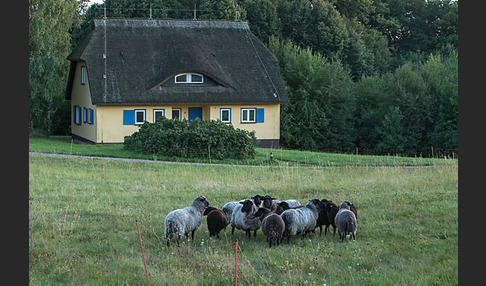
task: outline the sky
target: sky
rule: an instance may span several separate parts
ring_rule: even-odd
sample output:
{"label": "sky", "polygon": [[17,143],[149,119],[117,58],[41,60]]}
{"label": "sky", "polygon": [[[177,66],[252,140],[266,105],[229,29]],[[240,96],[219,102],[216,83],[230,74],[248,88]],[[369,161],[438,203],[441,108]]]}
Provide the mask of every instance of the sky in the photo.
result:
{"label": "sky", "polygon": [[90,6],[92,4],[98,3],[99,4],[103,4],[104,0],[90,0],[89,2]]}

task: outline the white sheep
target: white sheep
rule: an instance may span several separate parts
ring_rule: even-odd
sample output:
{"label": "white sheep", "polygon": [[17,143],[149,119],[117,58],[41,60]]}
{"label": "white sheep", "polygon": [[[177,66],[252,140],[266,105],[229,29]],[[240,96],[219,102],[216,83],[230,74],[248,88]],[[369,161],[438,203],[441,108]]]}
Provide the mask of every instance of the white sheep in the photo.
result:
{"label": "white sheep", "polygon": [[187,237],[190,232],[191,234],[191,239],[194,240],[194,233],[200,225],[202,221],[202,217],[205,210],[209,205],[209,203],[204,196],[198,196],[193,202],[191,206],[186,207],[182,209],[177,209],[170,212],[167,215],[164,222],[165,226],[164,232],[167,245],[169,245],[170,240],[177,232],[177,244],[179,247],[179,242],[182,237],[185,236]]}
{"label": "white sheep", "polygon": [[230,224],[231,222],[232,214],[235,207],[241,203],[237,201],[231,201],[233,202],[229,202],[223,205],[222,209],[221,209],[225,214],[227,218],[227,224]]}
{"label": "white sheep", "polygon": [[[224,205],[223,206],[221,210],[226,214],[227,220],[227,224],[230,224],[231,222],[232,214],[235,207],[241,203],[245,201],[246,200],[242,200],[238,201],[235,201],[229,202]],[[254,204],[255,202],[256,207],[259,207],[261,203],[261,201],[264,197],[260,195],[256,195],[251,198],[251,199]]]}
{"label": "white sheep", "polygon": [[259,217],[254,216],[258,209],[252,200],[246,200],[241,202],[233,209],[231,221],[232,230],[232,234],[234,234],[234,229],[237,228],[245,231],[248,238],[250,239],[251,235],[251,230],[254,230],[254,237],[256,237],[257,230],[261,227],[261,222]]}

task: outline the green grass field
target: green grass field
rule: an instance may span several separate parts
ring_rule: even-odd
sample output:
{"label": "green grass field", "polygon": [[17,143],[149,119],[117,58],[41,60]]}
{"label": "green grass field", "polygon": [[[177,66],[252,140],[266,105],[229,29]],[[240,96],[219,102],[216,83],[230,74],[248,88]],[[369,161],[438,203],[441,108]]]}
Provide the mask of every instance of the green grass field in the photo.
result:
{"label": "green grass field", "polygon": [[[458,161],[454,159],[390,156],[357,155],[349,154],[325,153],[304,151],[256,148],[257,155],[253,159],[243,160],[211,160],[211,163],[249,165],[288,165],[332,167],[339,166],[424,166],[448,164],[453,164]],[[123,149],[123,144],[81,144],[77,143],[71,144],[71,139],[67,136],[53,136],[49,137],[29,137],[29,151],[36,152],[97,156],[128,158],[175,161],[182,162],[195,162],[210,163],[209,158],[196,159],[147,155],[134,152]],[[270,160],[269,155],[272,151],[274,160]]]}
{"label": "green grass field", "polygon": [[[357,164],[351,159],[335,159],[335,168],[311,168],[291,167],[287,165],[258,167],[177,165],[110,161],[90,159],[51,158],[29,155],[29,200],[32,204],[33,216],[33,262],[29,264],[30,285],[146,285],[146,278],[135,219],[139,221],[150,285],[234,285],[235,239],[238,239],[241,250],[238,254],[238,285],[458,285],[458,160],[432,160],[433,168],[365,167],[379,164]],[[285,242],[276,248],[268,248],[263,234],[260,229],[255,240],[247,240],[243,231],[236,230],[232,236],[230,227],[221,233],[221,239],[209,238],[205,216],[193,242],[184,240],[182,247],[166,247],[163,239],[164,219],[169,211],[190,205],[197,196],[204,195],[212,205],[221,208],[224,203],[249,197],[257,193],[271,195],[279,199],[294,198],[304,203],[313,198],[326,198],[338,202],[349,200],[358,207],[358,228],[356,241],[340,243],[338,236],[311,234],[305,238],[293,237],[289,245]],[[41,142],[31,142],[29,151],[48,152],[41,148],[58,148],[61,153],[70,151],[69,140],[61,139],[61,147],[50,144],[40,148]],[[117,147],[74,144],[73,149]],[[303,163],[315,160],[311,153],[292,156],[308,158]]]}

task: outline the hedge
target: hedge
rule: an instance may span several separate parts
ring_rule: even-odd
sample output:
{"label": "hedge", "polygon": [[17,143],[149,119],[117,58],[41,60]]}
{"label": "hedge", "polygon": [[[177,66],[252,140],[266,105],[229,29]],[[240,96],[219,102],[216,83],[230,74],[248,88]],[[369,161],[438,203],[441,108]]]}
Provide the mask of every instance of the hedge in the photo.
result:
{"label": "hedge", "polygon": [[180,120],[162,118],[155,123],[145,122],[136,132],[129,136],[124,136],[124,149],[131,150],[146,154],[151,154],[189,158],[207,158],[210,149],[211,158],[216,159],[243,159],[254,158],[255,154],[255,145],[256,141],[255,132],[238,129],[229,124],[225,124],[219,120],[194,120],[189,123],[186,119]]}

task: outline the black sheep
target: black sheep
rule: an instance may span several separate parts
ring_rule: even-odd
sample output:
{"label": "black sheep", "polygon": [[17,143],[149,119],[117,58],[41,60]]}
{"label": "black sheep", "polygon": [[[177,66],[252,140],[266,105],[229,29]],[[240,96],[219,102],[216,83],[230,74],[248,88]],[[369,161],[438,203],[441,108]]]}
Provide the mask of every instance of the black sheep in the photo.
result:
{"label": "black sheep", "polygon": [[339,208],[335,203],[330,200],[322,199],[321,202],[322,205],[324,205],[327,211],[328,223],[325,228],[325,235],[327,235],[327,231],[330,224],[333,228],[333,235],[335,235],[336,231],[335,217],[339,209]]}
{"label": "black sheep", "polygon": [[282,218],[277,214],[274,213],[269,209],[261,206],[255,214],[256,217],[260,217],[262,223],[261,227],[262,231],[267,238],[267,241],[270,249],[272,245],[276,246],[279,245],[282,239],[285,228],[285,224]]}
{"label": "black sheep", "polygon": [[322,233],[322,227],[324,224],[327,228],[330,224],[330,222],[328,216],[327,208],[327,204],[317,199],[312,199],[311,202],[315,204],[317,208],[318,212],[318,217],[316,223],[316,228],[319,227],[320,231],[320,236]]}
{"label": "black sheep", "polygon": [[356,220],[357,218],[357,210],[356,206],[348,201],[343,202],[345,203],[349,206],[351,211],[355,214]]}
{"label": "black sheep", "polygon": [[216,235],[219,240],[219,235],[220,231],[226,228],[227,224],[227,218],[224,212],[214,207],[210,206],[204,211],[203,215],[207,215],[207,224],[210,236]]}

